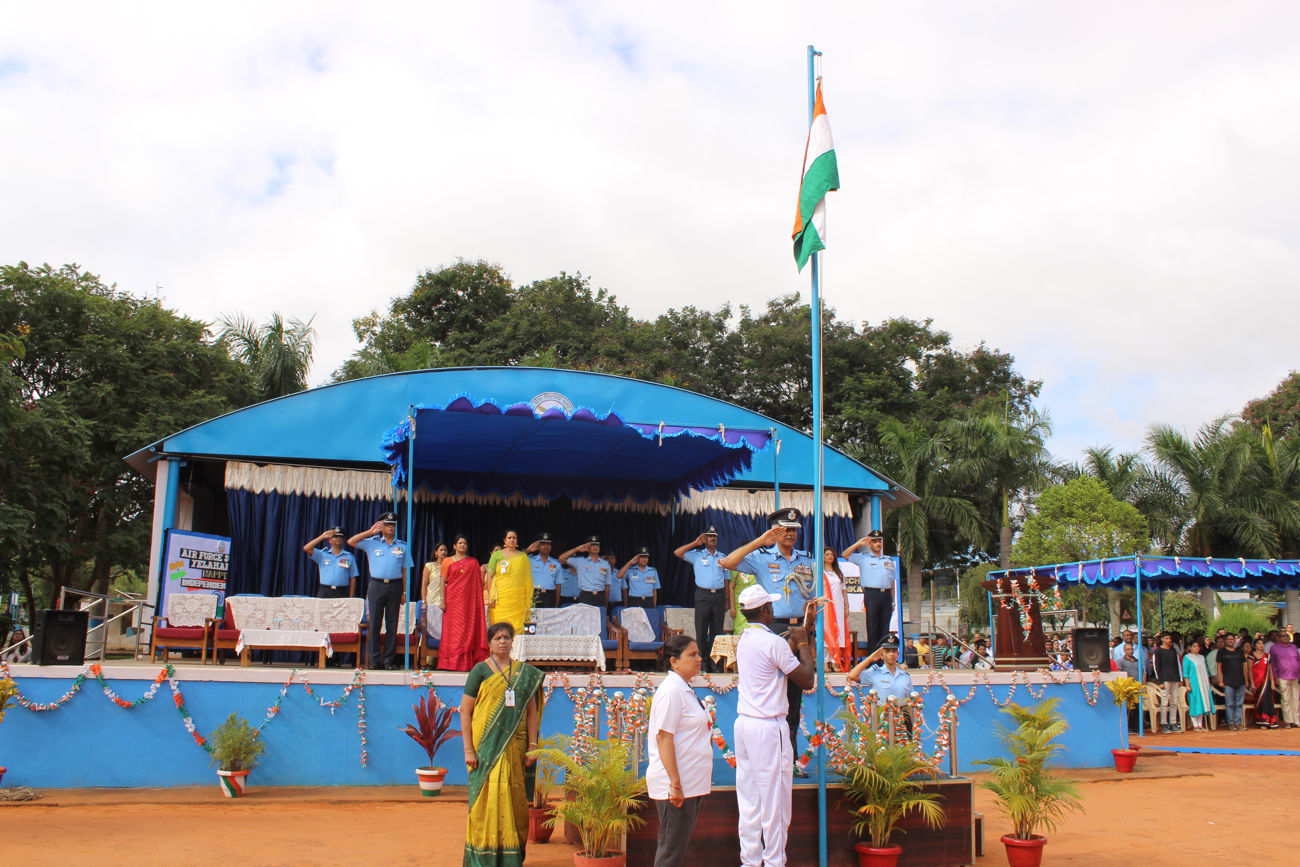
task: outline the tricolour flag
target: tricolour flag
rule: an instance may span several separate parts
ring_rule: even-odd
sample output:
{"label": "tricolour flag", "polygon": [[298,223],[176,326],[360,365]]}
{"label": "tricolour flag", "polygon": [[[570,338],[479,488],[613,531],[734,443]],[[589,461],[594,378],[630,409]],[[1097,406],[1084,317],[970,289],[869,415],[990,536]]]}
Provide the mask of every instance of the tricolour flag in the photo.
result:
{"label": "tricolour flag", "polygon": [[822,95],[820,81],[816,89],[814,111],[807,141],[793,233],[794,255],[800,271],[814,252],[825,249],[825,197],[828,192],[839,189],[838,169],[830,130]]}

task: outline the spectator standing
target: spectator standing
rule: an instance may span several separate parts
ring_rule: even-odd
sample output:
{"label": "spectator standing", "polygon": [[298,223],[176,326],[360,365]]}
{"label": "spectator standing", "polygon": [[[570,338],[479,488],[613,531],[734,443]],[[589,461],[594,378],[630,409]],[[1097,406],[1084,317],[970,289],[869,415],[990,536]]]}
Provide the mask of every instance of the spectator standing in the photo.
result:
{"label": "spectator standing", "polygon": [[1184,685],[1188,690],[1188,713],[1194,729],[1201,730],[1205,727],[1208,715],[1213,713],[1214,704],[1208,677],[1205,657],[1202,653],[1203,644],[1201,639],[1192,639],[1183,660],[1182,669]]}
{"label": "spectator standing", "polygon": [[1276,707],[1273,696],[1273,682],[1270,665],[1270,658],[1264,647],[1265,643],[1262,637],[1254,640],[1252,656],[1250,658],[1250,684],[1255,694],[1254,712],[1256,725],[1261,728],[1278,728]]}
{"label": "spectator standing", "polygon": [[1245,655],[1238,644],[1236,635],[1230,633],[1225,636],[1225,647],[1216,655],[1217,679],[1224,692],[1225,716],[1229,730],[1244,730],[1243,716],[1245,693],[1245,687],[1247,680]]}
{"label": "spectator standing", "polygon": [[1297,714],[1300,701],[1300,654],[1289,633],[1284,631],[1278,634],[1270,653],[1272,674],[1282,698],[1282,718],[1287,728],[1296,728],[1298,723]]}
{"label": "spectator standing", "polygon": [[1153,655],[1154,679],[1160,685],[1162,702],[1160,711],[1161,733],[1167,733],[1181,730],[1179,723],[1179,708],[1181,700],[1181,689],[1183,681],[1181,661],[1174,645],[1173,637],[1169,632],[1160,634],[1160,645]]}

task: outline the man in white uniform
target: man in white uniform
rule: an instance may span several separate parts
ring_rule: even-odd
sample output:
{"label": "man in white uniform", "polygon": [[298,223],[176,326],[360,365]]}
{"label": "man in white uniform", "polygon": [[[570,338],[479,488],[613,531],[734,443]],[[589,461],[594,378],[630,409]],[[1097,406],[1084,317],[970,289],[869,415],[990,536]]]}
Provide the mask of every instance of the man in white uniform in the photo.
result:
{"label": "man in white uniform", "polygon": [[790,627],[784,638],[772,631],[773,604],[785,598],[756,584],[745,589],[736,601],[749,622],[737,645],[738,701],[734,737],[736,760],[736,792],[739,814],[739,841],[742,867],[784,867],[792,799],[793,751],[786,719],[788,710],[787,678],[802,689],[811,689],[815,681],[815,667],[807,631],[798,626]]}

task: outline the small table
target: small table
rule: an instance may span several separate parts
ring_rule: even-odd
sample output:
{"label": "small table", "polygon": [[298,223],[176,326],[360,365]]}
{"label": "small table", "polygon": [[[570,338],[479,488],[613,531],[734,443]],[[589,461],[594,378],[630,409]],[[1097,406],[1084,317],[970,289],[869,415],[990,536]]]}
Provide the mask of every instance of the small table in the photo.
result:
{"label": "small table", "polygon": [[564,663],[584,662],[589,663],[603,671],[607,665],[600,637],[592,635],[517,635],[514,639],[511,652],[511,657],[522,661]]}
{"label": "small table", "polygon": [[316,631],[280,630],[268,629],[243,629],[236,647],[236,652],[240,653],[241,666],[251,665],[250,650],[257,649],[313,651],[318,652],[318,668],[325,669],[327,656],[332,656],[333,652],[328,633]]}
{"label": "small table", "polygon": [[734,671],[736,664],[736,652],[739,636],[733,635],[717,635],[714,640],[710,653],[710,657],[714,662],[720,664],[726,671]]}

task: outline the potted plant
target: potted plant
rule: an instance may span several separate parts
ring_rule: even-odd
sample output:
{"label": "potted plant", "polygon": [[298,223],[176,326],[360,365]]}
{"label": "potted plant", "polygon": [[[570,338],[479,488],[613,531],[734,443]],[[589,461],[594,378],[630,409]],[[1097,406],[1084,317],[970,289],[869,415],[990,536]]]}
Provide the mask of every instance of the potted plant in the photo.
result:
{"label": "potted plant", "polygon": [[[1127,676],[1106,682],[1106,686],[1112,692],[1115,704],[1126,708],[1122,724],[1124,733],[1128,731],[1128,711],[1138,706],[1139,699],[1145,692],[1145,688],[1139,681]],[[1117,771],[1123,773],[1132,772],[1139,752],[1136,748],[1118,748],[1111,751]]]}
{"label": "potted plant", "polygon": [[933,829],[942,826],[946,819],[937,793],[922,791],[923,781],[941,776],[938,768],[904,744],[890,744],[880,736],[871,716],[861,717],[846,710],[838,715],[845,722],[840,748],[831,755],[830,770],[843,781],[846,808],[854,817],[853,834],[867,839],[854,845],[861,867],[894,867],[903,850],[901,845],[892,843],[900,821],[910,813],[919,813],[927,826]]}
{"label": "potted plant", "polygon": [[422,796],[436,796],[442,789],[447,771],[444,767],[434,766],[434,755],[442,744],[461,734],[460,730],[449,729],[453,710],[449,706],[438,710],[438,702],[434,690],[430,689],[427,695],[412,706],[415,716],[415,725],[407,724],[402,730],[427,751],[428,765],[415,768]]}
{"label": "potted plant", "polygon": [[1013,823],[1013,833],[1001,836],[1011,867],[1036,867],[1041,861],[1045,837],[1034,832],[1039,829],[1051,832],[1068,811],[1082,809],[1073,781],[1049,772],[1048,764],[1064,747],[1055,740],[1069,727],[1056,707],[1060,699],[1050,698],[1028,708],[1010,702],[1001,710],[1016,723],[1013,729],[999,723],[994,732],[1008,755],[975,761],[990,768],[993,776],[980,784],[995,795],[1002,810]]}
{"label": "potted plant", "polygon": [[627,831],[643,824],[641,817],[633,813],[643,804],[644,782],[631,764],[629,745],[624,740],[612,739],[586,739],[579,759],[562,750],[552,747],[535,749],[530,754],[555,764],[564,771],[563,790],[572,797],[556,803],[546,824],[553,828],[560,822],[568,822],[578,828],[582,849],[574,854],[574,867],[620,867],[626,863],[626,853],[618,850]]}
{"label": "potted plant", "polygon": [[[10,701],[19,694],[15,683],[9,678],[4,678],[0,680],[0,721],[3,721],[6,709]],[[1,781],[7,768],[0,765],[0,779]]]}
{"label": "potted plant", "polygon": [[247,784],[247,776],[256,765],[265,748],[265,743],[260,740],[260,733],[243,718],[233,713],[213,731],[209,739],[211,750],[211,762],[218,767],[217,771],[222,792],[228,799],[241,796]]}
{"label": "potted plant", "polygon": [[[561,767],[553,761],[543,756],[539,756],[537,761],[533,795],[529,808],[529,825],[528,838],[530,842],[545,843],[549,841],[553,831],[553,826],[546,823],[552,813],[552,808],[549,802],[550,793],[557,787]],[[541,748],[567,751],[571,740],[569,736],[557,735],[544,739],[541,743]]]}

